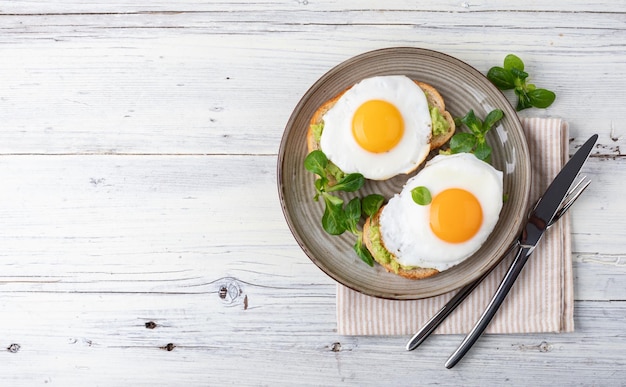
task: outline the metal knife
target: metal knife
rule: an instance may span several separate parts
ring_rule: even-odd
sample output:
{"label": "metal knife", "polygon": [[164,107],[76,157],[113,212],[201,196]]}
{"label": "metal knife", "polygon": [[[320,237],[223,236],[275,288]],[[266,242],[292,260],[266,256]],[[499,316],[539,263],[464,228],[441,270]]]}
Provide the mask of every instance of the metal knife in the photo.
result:
{"label": "metal knife", "polygon": [[591,136],[566,164],[549,186],[532,211],[517,243],[519,249],[514,260],[492,299],[474,327],[468,334],[458,348],[450,357],[445,364],[448,369],[454,367],[470,349],[485,330],[509,292],[526,262],[548,227],[552,222],[569,190],[590,154],[597,140],[598,134]]}

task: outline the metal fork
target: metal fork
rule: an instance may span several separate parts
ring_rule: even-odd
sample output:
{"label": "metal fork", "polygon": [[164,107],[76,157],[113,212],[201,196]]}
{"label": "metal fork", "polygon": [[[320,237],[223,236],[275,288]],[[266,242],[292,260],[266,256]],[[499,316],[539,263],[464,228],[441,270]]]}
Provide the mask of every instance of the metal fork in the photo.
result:
{"label": "metal fork", "polygon": [[[436,313],[408,342],[406,346],[406,350],[411,351],[418,347],[465,299],[491,272],[500,263],[498,263],[473,282],[465,286]],[[568,192],[554,216],[549,223],[548,228],[558,221],[591,183],[591,180],[585,176],[581,176],[570,188]],[[514,250],[517,246],[517,242],[512,244],[501,258],[500,262]]]}

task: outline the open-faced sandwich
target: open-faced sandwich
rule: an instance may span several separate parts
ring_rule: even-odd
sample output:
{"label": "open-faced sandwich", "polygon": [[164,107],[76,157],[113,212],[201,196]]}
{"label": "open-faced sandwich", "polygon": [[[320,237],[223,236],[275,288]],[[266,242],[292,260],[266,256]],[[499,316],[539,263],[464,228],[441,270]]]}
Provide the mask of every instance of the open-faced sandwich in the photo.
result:
{"label": "open-faced sandwich", "polygon": [[413,80],[403,75],[395,76],[379,76],[365,79],[322,104],[312,117],[307,137],[308,152],[321,149],[335,167],[333,176],[328,177],[332,180],[345,173],[361,173],[366,179],[384,180],[399,174],[410,173],[423,163],[430,151],[438,148],[445,144],[455,132],[455,123],[449,112],[446,111],[444,99],[435,88],[425,83]]}
{"label": "open-faced sandwich", "polygon": [[374,259],[389,271],[407,278],[416,279],[429,277],[460,263],[472,255],[481,247],[496,225],[503,202],[503,188],[502,173],[468,152],[449,155],[439,155],[430,160],[418,174],[408,180],[401,193],[397,194],[374,215],[367,219],[363,229],[363,238]]}

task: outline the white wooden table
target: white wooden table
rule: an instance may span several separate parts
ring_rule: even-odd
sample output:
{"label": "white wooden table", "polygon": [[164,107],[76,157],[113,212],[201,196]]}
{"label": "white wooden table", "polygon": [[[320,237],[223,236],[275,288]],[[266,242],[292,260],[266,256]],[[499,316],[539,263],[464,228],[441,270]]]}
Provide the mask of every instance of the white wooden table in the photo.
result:
{"label": "white wooden table", "polygon": [[[626,128],[626,4],[622,1],[580,0],[567,2],[421,1],[258,0],[253,2],[111,0],[107,2],[6,0],[0,3],[0,382],[6,386],[171,385],[506,385],[510,384],[617,385],[626,384],[626,227],[623,182],[626,178]],[[347,337],[336,334],[335,283],[313,264],[296,244],[281,214],[276,185],[276,157],[285,123],[302,94],[324,73],[345,59],[369,50],[392,46],[413,46],[439,50],[465,61],[484,73],[511,52],[523,58],[534,83],[557,92],[557,100],[550,109],[524,111],[520,115],[564,117],[571,125],[572,149],[594,132],[600,135],[599,145],[584,170],[594,183],[572,210],[575,283],[575,334],[485,335],[459,366],[447,371],[442,365],[463,337],[437,335],[413,353],[403,350],[407,337]]]}

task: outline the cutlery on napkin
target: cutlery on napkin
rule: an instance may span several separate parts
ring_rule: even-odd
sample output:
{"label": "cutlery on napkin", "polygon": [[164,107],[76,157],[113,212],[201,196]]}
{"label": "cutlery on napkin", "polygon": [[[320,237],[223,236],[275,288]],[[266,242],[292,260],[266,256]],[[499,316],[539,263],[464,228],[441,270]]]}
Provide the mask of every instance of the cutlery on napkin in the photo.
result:
{"label": "cutlery on napkin", "polygon": [[[573,310],[573,281],[569,216],[566,214],[551,230],[535,250],[533,259],[528,262],[506,300],[485,332],[492,333],[569,332],[574,331]],[[382,299],[365,295],[338,284],[337,289],[337,329],[340,335],[412,335],[452,297],[456,291],[427,299],[404,301]],[[567,122],[557,118],[522,118],[522,122],[530,153],[533,181],[530,194],[531,202],[540,196],[568,159],[569,135]],[[510,264],[509,257],[497,267],[439,327],[434,333],[445,334],[458,334],[467,333],[478,319],[495,291]]]}

